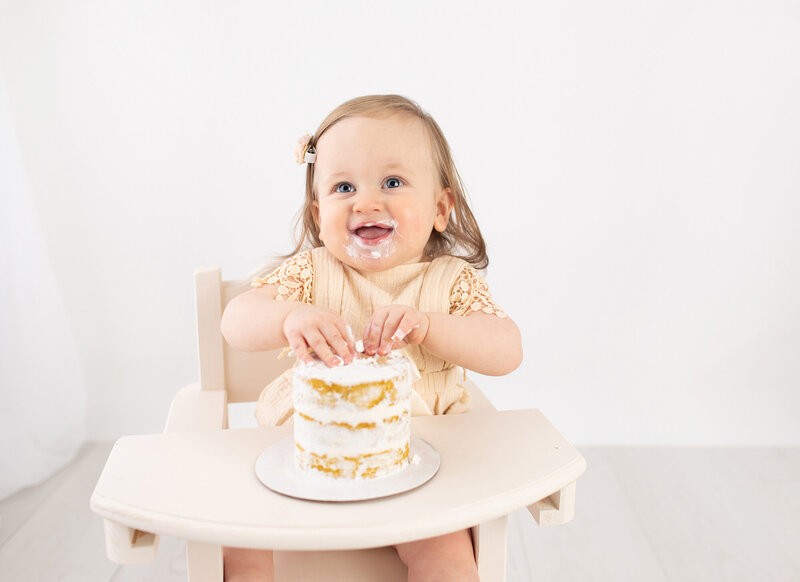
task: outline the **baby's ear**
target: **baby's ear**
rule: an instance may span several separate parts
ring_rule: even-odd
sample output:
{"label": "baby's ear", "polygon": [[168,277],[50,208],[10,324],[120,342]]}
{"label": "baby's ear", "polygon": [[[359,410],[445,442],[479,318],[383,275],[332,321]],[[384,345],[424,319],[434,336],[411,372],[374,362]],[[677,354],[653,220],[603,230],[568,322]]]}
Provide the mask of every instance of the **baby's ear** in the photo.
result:
{"label": "baby's ear", "polygon": [[443,232],[446,228],[448,224],[451,211],[452,211],[454,203],[452,193],[450,188],[443,188],[437,193],[436,206],[436,213],[434,221],[434,228],[439,232]]}
{"label": "baby's ear", "polygon": [[317,200],[313,200],[311,204],[311,209],[312,217],[317,228],[319,228],[320,221],[319,216],[319,204]]}

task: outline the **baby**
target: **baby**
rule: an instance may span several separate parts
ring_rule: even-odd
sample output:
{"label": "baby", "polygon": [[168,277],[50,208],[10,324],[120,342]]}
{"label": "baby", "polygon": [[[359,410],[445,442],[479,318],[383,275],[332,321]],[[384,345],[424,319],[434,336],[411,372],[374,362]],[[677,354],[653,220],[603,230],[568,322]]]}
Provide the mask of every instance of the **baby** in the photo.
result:
{"label": "baby", "polygon": [[[231,301],[223,314],[222,331],[230,345],[242,351],[270,350],[288,345],[300,361],[311,361],[311,350],[330,367],[351,362],[356,355],[356,331],[367,355],[384,354],[404,347],[423,375],[413,388],[433,415],[467,411],[469,402],[461,367],[489,375],[504,375],[515,369],[523,358],[518,327],[494,302],[478,270],[488,266],[485,243],[467,201],[446,140],[437,123],[414,102],[394,94],[355,98],[334,109],[312,136],[305,136],[299,144],[298,161],[307,165],[301,239],[293,253],[271,274],[253,281],[254,288]],[[478,580],[469,529],[454,533],[394,546],[408,569],[409,580]],[[272,553],[267,551],[225,548],[225,581],[272,580]],[[291,414],[291,385],[286,374],[267,386],[260,397],[256,415],[261,424],[282,424]]]}

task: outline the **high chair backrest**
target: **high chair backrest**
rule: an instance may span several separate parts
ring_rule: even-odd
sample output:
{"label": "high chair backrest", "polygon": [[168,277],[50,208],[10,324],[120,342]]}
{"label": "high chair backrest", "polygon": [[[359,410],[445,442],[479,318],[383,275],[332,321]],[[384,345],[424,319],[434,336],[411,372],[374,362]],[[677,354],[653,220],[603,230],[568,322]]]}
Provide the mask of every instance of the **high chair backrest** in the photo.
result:
{"label": "high chair backrest", "polygon": [[278,359],[281,350],[248,353],[235,350],[225,342],[220,329],[222,314],[226,306],[232,299],[250,288],[250,280],[240,280],[222,281],[220,267],[202,267],[195,270],[195,293],[200,371],[200,385],[203,390],[227,390],[227,402],[244,402],[255,401],[266,384],[292,365],[293,359],[289,357]]}

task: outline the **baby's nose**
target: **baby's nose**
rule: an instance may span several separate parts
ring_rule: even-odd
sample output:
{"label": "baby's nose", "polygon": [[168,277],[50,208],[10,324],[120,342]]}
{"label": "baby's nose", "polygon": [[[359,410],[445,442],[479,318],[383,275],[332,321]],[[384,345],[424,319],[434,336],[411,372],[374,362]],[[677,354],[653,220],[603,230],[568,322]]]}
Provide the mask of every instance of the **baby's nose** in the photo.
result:
{"label": "baby's nose", "polygon": [[369,213],[379,211],[383,209],[383,205],[381,193],[379,191],[372,189],[361,189],[354,198],[353,208],[354,212]]}

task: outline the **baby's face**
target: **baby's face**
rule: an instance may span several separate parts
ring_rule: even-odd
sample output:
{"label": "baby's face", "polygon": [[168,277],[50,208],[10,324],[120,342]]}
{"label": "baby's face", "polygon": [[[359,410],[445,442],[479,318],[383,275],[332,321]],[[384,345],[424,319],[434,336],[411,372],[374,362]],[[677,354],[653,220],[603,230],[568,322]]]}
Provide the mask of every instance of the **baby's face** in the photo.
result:
{"label": "baby's face", "polygon": [[441,188],[435,167],[430,141],[424,126],[420,120],[408,115],[393,115],[385,118],[351,117],[338,122],[323,134],[317,144],[317,156],[314,170],[317,199],[314,204],[315,216],[320,229],[320,237],[329,251],[341,261],[359,270],[377,271],[425,260],[424,249],[434,227],[444,230],[453,204],[449,190]]}

